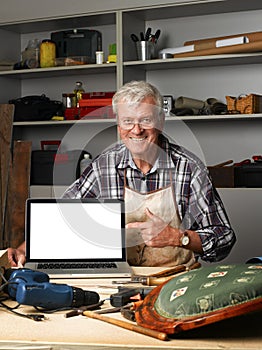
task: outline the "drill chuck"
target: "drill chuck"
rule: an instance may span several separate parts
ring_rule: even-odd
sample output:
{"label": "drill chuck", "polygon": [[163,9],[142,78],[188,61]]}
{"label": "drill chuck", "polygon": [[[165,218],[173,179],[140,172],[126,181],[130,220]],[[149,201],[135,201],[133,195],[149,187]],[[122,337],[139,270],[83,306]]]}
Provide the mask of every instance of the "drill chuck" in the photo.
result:
{"label": "drill chuck", "polygon": [[77,307],[95,304],[99,302],[99,297],[98,293],[91,291],[84,291],[83,289],[75,287],[72,287],[73,296],[72,301],[72,307]]}

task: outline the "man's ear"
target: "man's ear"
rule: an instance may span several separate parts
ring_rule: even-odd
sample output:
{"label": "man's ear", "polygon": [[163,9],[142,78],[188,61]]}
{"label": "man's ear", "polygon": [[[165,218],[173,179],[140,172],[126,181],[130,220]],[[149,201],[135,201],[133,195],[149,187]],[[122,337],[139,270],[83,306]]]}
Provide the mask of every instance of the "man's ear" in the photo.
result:
{"label": "man's ear", "polygon": [[165,114],[163,110],[162,110],[159,115],[158,129],[161,133],[163,131],[165,122]]}
{"label": "man's ear", "polygon": [[117,127],[118,135],[121,135],[121,129],[119,125],[117,123]]}

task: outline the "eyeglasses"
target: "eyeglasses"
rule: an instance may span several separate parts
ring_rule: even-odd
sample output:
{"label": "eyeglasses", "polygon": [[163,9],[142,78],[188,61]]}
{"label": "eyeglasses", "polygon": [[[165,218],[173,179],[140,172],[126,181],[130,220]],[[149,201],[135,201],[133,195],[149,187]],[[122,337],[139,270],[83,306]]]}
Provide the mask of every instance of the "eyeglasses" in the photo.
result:
{"label": "eyeglasses", "polygon": [[156,123],[154,119],[148,118],[144,118],[139,121],[135,121],[132,119],[122,119],[118,121],[118,125],[124,130],[132,130],[136,124],[139,125],[140,128],[146,129],[150,129],[155,127]]}

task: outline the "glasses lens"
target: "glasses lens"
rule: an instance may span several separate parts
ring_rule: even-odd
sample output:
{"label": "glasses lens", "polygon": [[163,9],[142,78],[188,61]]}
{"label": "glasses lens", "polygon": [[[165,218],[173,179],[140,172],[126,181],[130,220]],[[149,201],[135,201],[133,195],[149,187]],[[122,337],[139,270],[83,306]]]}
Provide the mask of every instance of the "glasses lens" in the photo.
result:
{"label": "glasses lens", "polygon": [[119,125],[121,128],[125,130],[129,130],[133,129],[135,125],[139,125],[140,128],[147,129],[153,128],[155,126],[155,122],[152,120],[144,120],[140,122],[134,122],[122,120],[120,122],[119,120]]}

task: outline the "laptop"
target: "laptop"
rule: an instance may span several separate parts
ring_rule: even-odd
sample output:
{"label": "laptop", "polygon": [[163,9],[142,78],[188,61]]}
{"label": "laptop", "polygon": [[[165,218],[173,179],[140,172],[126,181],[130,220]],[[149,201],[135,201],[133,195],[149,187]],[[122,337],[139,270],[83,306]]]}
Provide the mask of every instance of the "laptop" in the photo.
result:
{"label": "laptop", "polygon": [[44,272],[53,278],[98,278],[131,277],[132,270],[126,260],[125,229],[125,211],[124,202],[119,200],[76,199],[30,198],[26,202],[26,217],[25,228],[26,250],[26,262],[25,267],[35,270]]}

